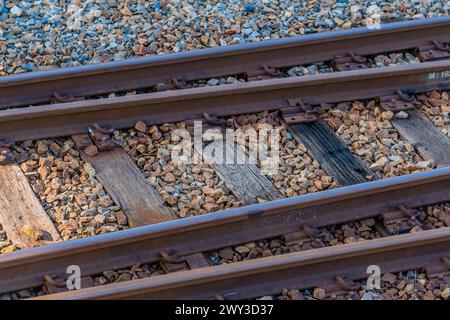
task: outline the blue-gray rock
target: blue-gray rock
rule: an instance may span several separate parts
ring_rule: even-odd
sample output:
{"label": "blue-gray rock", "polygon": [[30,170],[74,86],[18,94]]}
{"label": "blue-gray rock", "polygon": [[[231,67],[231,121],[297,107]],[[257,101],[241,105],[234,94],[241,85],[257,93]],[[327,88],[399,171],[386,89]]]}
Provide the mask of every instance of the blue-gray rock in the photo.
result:
{"label": "blue-gray rock", "polygon": [[249,3],[246,3],[244,6],[245,11],[248,12],[253,12],[257,9],[256,8],[253,4]]}
{"label": "blue-gray rock", "polygon": [[33,67],[30,65],[26,63],[21,63],[21,64],[20,66],[24,69],[28,71],[33,71]]}

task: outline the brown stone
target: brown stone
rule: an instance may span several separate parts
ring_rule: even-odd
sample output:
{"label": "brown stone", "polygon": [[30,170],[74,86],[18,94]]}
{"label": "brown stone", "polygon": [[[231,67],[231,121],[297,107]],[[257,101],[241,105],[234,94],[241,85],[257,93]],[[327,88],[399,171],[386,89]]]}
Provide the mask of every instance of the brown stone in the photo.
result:
{"label": "brown stone", "polygon": [[315,187],[319,190],[323,190],[322,182],[319,180],[315,180],[314,183]]}
{"label": "brown stone", "polygon": [[172,183],[176,181],[176,180],[175,176],[171,173],[170,172],[166,174],[164,178],[165,182]]}
{"label": "brown stone", "polygon": [[397,278],[394,274],[388,273],[386,273],[382,276],[381,281],[386,282],[392,285],[392,284],[396,282]]}
{"label": "brown stone", "polygon": [[75,170],[76,168],[77,170],[80,166],[79,163],[76,159],[72,159],[69,163],[69,167]]}
{"label": "brown stone", "polygon": [[25,234],[31,239],[37,241],[43,239],[43,232],[40,230],[36,230],[32,228],[32,227],[28,225],[24,225],[21,229],[21,231]]}
{"label": "brown stone", "polygon": [[235,251],[242,255],[245,254],[249,253],[250,251],[250,249],[245,246],[239,246],[235,248]]}
{"label": "brown stone", "polygon": [[39,167],[37,171],[40,176],[41,180],[45,180],[47,177],[48,173],[48,169],[45,167]]}
{"label": "brown stone", "polygon": [[322,288],[315,288],[313,292],[313,297],[317,299],[321,299],[325,298],[326,294],[325,290]]}
{"label": "brown stone", "polygon": [[4,248],[0,251],[1,254],[10,253],[16,250],[16,247],[13,245],[9,245],[11,246],[8,246]]}
{"label": "brown stone", "polygon": [[128,281],[132,280],[132,276],[128,273],[122,273],[117,280],[117,282],[121,282]]}
{"label": "brown stone", "polygon": [[145,133],[147,129],[147,127],[145,123],[141,121],[137,121],[137,123],[135,125],[135,129],[140,132]]}
{"label": "brown stone", "polygon": [[209,38],[205,35],[202,35],[200,38],[200,43],[205,46],[207,46],[208,42],[209,42]]}
{"label": "brown stone", "polygon": [[361,223],[365,225],[370,227],[374,226],[376,222],[375,223],[375,219],[371,218],[367,219],[361,220]]}
{"label": "brown stone", "polygon": [[132,16],[132,12],[131,11],[128,7],[128,6],[125,5],[120,11],[124,16]]}
{"label": "brown stone", "polygon": [[288,292],[288,296],[293,300],[301,300],[303,299],[303,295],[298,291],[300,290],[291,290]]}
{"label": "brown stone", "polygon": [[393,116],[393,112],[389,111],[384,111],[384,113],[383,111],[381,115],[382,119],[383,120],[391,120]]}
{"label": "brown stone", "polygon": [[94,218],[95,221],[100,224],[104,224],[106,219],[106,217],[105,216],[101,214],[97,214]]}
{"label": "brown stone", "polygon": [[442,112],[450,113],[450,106],[446,105],[442,105],[441,108]]}
{"label": "brown stone", "polygon": [[230,260],[233,258],[234,252],[231,248],[226,248],[219,251],[219,255],[220,257],[225,259]]}
{"label": "brown stone", "polygon": [[88,146],[88,147],[84,149],[84,151],[88,156],[92,157],[98,154],[98,150],[96,146],[95,145],[92,145]]}
{"label": "brown stone", "polygon": [[26,173],[33,171],[33,166],[27,162],[25,162],[21,164],[20,167],[23,172]]}
{"label": "brown stone", "polygon": [[206,211],[209,212],[217,211],[219,208],[216,204],[210,203],[205,203],[204,206],[203,206]]}
{"label": "brown stone", "polygon": [[450,287],[447,287],[444,291],[440,292],[442,293],[440,294],[443,299],[448,300],[450,296]]}
{"label": "brown stone", "polygon": [[126,215],[121,211],[118,211],[114,213],[114,214],[116,218],[118,223],[123,226],[126,226],[128,223]]}
{"label": "brown stone", "polygon": [[166,39],[168,41],[172,43],[174,43],[178,41],[178,38],[175,36],[171,34],[168,34],[164,36]]}
{"label": "brown stone", "polygon": [[42,141],[39,141],[37,145],[37,153],[40,155],[44,155],[47,151],[48,153],[48,148],[46,144]]}
{"label": "brown stone", "polygon": [[104,207],[108,207],[113,204],[113,202],[109,196],[104,196],[99,198],[99,202],[100,206]]}

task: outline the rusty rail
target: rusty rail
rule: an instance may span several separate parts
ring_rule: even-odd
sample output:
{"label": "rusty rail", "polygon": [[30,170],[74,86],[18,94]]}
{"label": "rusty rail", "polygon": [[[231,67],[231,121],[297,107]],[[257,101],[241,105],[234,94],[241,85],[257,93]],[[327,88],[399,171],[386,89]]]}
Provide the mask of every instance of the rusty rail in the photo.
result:
{"label": "rusty rail", "polygon": [[318,227],[372,217],[394,210],[400,206],[419,207],[444,202],[450,200],[450,167],[410,175],[392,178],[270,202],[173,221],[126,230],[94,237],[59,243],[0,256],[0,293],[11,292],[42,285],[44,276],[49,275],[65,278],[67,266],[75,264],[80,266],[83,276],[98,274],[105,270],[113,270],[128,267],[137,263],[154,263],[160,260],[162,251],[176,254],[181,257],[253,241],[275,237],[300,230],[306,225]]}
{"label": "rusty rail", "polygon": [[55,98],[69,101],[73,98],[134,89],[147,88],[163,83],[174,81],[189,81],[250,72],[265,67],[273,68],[293,66],[331,60],[339,56],[351,54],[366,55],[433,46],[433,43],[450,43],[450,17],[436,18],[393,23],[382,25],[380,30],[371,30],[366,27],[335,32],[315,34],[285,39],[195,51],[191,52],[135,59],[124,61],[15,75],[0,78],[0,109],[46,102]]}
{"label": "rusty rail", "polygon": [[354,286],[353,280],[367,279],[367,269],[368,265],[378,265],[383,273],[405,271],[428,266],[443,265],[446,272],[450,272],[445,263],[450,256],[450,227],[413,234],[409,234],[308,251],[258,259],[232,264],[228,264],[143,279],[55,294],[36,298],[45,300],[52,299],[205,299],[212,299],[219,296],[225,299],[244,299],[255,298],[265,295],[278,294],[285,288],[301,290],[335,283],[340,281],[341,290],[350,290],[345,285]]}
{"label": "rusty rail", "polygon": [[309,104],[330,103],[360,99],[366,99],[393,94],[401,90],[410,93],[416,93],[450,88],[450,60],[381,68],[315,75],[316,76],[287,78],[200,88],[177,90],[157,93],[93,100],[81,101],[0,111],[0,139],[14,141],[65,136],[87,132],[87,128],[94,122],[119,129],[132,127],[139,120],[154,124],[200,118],[205,112],[217,116],[224,116],[278,109],[287,106],[287,99],[301,98]]}

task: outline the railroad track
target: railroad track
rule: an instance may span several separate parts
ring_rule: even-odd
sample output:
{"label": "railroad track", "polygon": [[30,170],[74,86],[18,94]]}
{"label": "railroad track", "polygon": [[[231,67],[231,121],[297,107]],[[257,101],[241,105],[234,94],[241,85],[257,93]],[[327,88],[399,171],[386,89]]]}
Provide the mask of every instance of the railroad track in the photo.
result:
{"label": "railroad track", "polygon": [[[53,100],[69,101],[77,98],[136,89],[165,90],[188,86],[189,82],[223,76],[246,74],[253,78],[271,78],[279,76],[281,69],[321,62],[334,61],[339,70],[365,68],[364,56],[371,56],[388,52],[415,50],[423,62],[447,57],[445,44],[450,42],[450,36],[446,33],[450,23],[447,17],[385,24],[378,31],[361,28],[344,31],[318,34],[280,40],[175,54],[66,69],[16,75],[0,78],[0,108],[5,108],[47,102]],[[29,94],[23,95],[24,89]]]}
{"label": "railroad track", "polygon": [[[42,286],[44,277],[50,275],[55,279],[65,279],[67,266],[76,262],[85,276],[98,274],[106,270],[122,269],[138,263],[159,263],[164,252],[170,257],[165,262],[166,270],[181,270],[205,266],[206,260],[200,253],[271,237],[281,236],[289,243],[303,242],[317,238],[304,233],[304,225],[313,230],[319,227],[400,212],[398,207],[407,203],[411,208],[448,201],[449,169],[445,168],[419,174],[377,181],[308,195],[301,197],[275,201],[268,204],[261,204],[175,221],[136,228],[91,238],[59,243],[47,246],[0,256],[0,284],[5,292]],[[428,260],[420,260],[415,266],[398,264],[385,271],[402,271],[424,266]],[[448,228],[443,228],[440,232],[448,235]],[[326,248],[333,256],[333,248]],[[361,269],[368,265],[360,265]]]}
{"label": "railroad track", "polygon": [[398,236],[387,239],[376,240],[331,248],[325,248],[244,262],[170,274],[164,276],[119,283],[40,297],[42,299],[187,299],[248,299],[270,294],[277,294],[286,288],[305,289],[321,286],[335,286],[337,292],[344,290],[355,291],[360,287],[353,280],[367,278],[367,265],[377,265],[386,272],[409,270],[422,267],[428,270],[431,278],[438,278],[448,274],[448,263],[450,232],[449,227],[437,231]]}
{"label": "railroad track", "polygon": [[[156,124],[202,118],[205,111],[218,117],[244,113],[278,109],[283,106],[288,106],[288,99],[301,98],[311,104],[340,102],[344,100],[366,99],[392,94],[394,88],[401,88],[411,92],[421,92],[444,88],[441,77],[448,78],[447,65],[449,37],[446,33],[450,20],[446,17],[384,25],[381,30],[370,30],[363,28],[270,42],[266,44],[254,44],[132,60],[122,62],[8,76],[0,79],[0,109],[10,109],[1,112],[1,139],[20,140],[66,136],[85,132],[95,118],[100,125],[109,125],[117,129],[132,127],[138,119]],[[427,63],[416,66],[394,66],[390,71],[373,69],[367,70],[368,56],[399,51],[404,52],[410,50]],[[320,74],[306,78],[298,77],[278,79],[286,68],[311,64],[317,62],[326,62],[338,70],[361,70],[340,75]],[[267,79],[263,81],[229,84],[218,88],[204,87],[189,90],[178,90],[189,87],[188,82],[214,77],[240,74],[248,80]],[[97,100],[87,98],[97,95],[146,88],[151,92],[159,85],[166,89],[179,89],[166,92],[157,92]],[[33,110],[12,108],[37,103],[48,103],[53,100],[53,104],[33,106]],[[215,101],[213,106],[208,98],[213,96]],[[150,78],[149,74],[157,75],[157,79]],[[24,87],[29,94],[23,96]]]}
{"label": "railroad track", "polygon": [[[192,290],[190,297],[243,299],[278,293],[295,282],[294,289],[305,289],[336,282],[343,289],[364,278],[367,264],[379,264],[384,272],[398,272],[424,267],[434,279],[438,273],[445,284],[448,265],[449,212],[443,211],[434,229],[400,236],[423,224],[420,208],[450,202],[450,138],[423,113],[424,106],[446,121],[444,107],[450,104],[446,90],[450,88],[449,18],[390,24],[379,30],[360,29],[294,39],[108,64],[0,78],[0,125],[0,178],[3,184],[0,194],[0,223],[10,239],[21,251],[0,255],[0,295],[45,286],[51,294],[46,298],[184,298],[187,293],[180,288],[189,284]],[[205,129],[236,129],[257,126],[258,119],[280,128],[302,159],[315,160],[320,177],[298,194],[309,193],[291,198],[275,179],[261,175],[262,164],[217,164],[205,156],[208,171],[219,184],[203,183],[200,193],[220,193],[214,199],[235,199],[240,207],[179,220],[185,213],[175,199],[148,181],[159,179],[155,163],[161,162],[159,140],[170,134],[178,125],[155,127],[166,122],[183,122],[182,128],[192,129],[193,120],[203,120]],[[377,231],[386,238],[215,267],[205,256],[207,252],[279,236],[289,246],[322,241],[318,229],[375,217]],[[75,264],[81,268],[85,286],[93,286],[92,278],[105,271],[158,262],[168,275],[62,293],[67,266]],[[126,230],[60,243],[67,220],[97,225],[118,221],[122,217]],[[371,157],[356,146],[350,134],[352,125],[365,134],[358,125],[364,115],[367,121],[385,123],[386,128],[377,126],[371,139],[386,155]],[[368,56],[397,51],[411,51],[422,63],[370,69]],[[114,207],[113,213],[95,208],[97,194],[83,201],[83,189],[69,198],[69,205],[62,208],[64,194],[87,181],[101,185],[98,202]],[[286,68],[320,62],[327,63],[337,71],[305,77],[285,77]],[[242,74],[246,82],[219,86],[192,88],[192,81]],[[162,91],[109,98],[78,99],[115,92],[139,89]],[[390,163],[398,161],[396,153],[389,153],[392,147],[408,149],[409,162],[380,165],[382,156]],[[336,264],[336,259],[345,259],[342,268],[331,274],[330,267]],[[211,205],[207,212],[236,206],[228,204],[224,207]],[[306,280],[305,275],[318,266],[320,272]],[[225,142],[226,150],[238,151],[236,144]],[[67,179],[71,180],[70,187],[58,188]],[[51,104],[22,106],[54,100]],[[142,159],[157,159],[146,166]],[[84,210],[80,216],[71,204]],[[347,123],[349,128],[345,133],[339,129]],[[383,177],[415,173],[388,179]],[[174,180],[164,179],[175,188]],[[19,94],[26,88],[30,95]],[[332,117],[340,113],[342,121]],[[152,154],[153,143],[159,148]]]}

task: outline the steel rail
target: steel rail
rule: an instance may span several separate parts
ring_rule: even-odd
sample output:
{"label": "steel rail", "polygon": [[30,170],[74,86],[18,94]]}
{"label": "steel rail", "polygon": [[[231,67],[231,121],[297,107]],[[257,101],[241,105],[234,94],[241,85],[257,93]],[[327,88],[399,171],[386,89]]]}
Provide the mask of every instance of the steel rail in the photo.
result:
{"label": "steel rail", "polygon": [[337,276],[344,279],[358,280],[368,278],[367,269],[368,265],[378,265],[383,273],[406,271],[441,262],[441,258],[448,258],[450,254],[450,227],[445,228],[372,240],[333,247],[329,247],[301,252],[205,268],[148,278],[60,293],[39,297],[34,299],[47,300],[126,299],[212,299],[218,295],[226,299],[246,299],[269,295],[278,294],[285,288],[302,290],[336,282]]}
{"label": "steel rail", "polygon": [[42,285],[44,276],[49,275],[65,278],[67,266],[75,264],[80,266],[83,276],[98,274],[106,270],[113,270],[128,267],[137,263],[154,263],[160,260],[161,251],[172,253],[182,256],[219,249],[229,246],[275,237],[300,230],[305,225],[318,227],[373,217],[386,212],[397,210],[398,206],[420,207],[450,200],[450,167],[430,171],[366,183],[285,199],[193,217],[120,231],[108,234],[66,242],[0,255],[0,293],[11,292]]}
{"label": "steel rail", "polygon": [[153,124],[201,118],[205,112],[217,116],[226,116],[277,109],[287,105],[287,98],[301,98],[310,104],[329,103],[374,98],[379,96],[393,94],[399,89],[412,93],[424,92],[432,90],[442,90],[450,88],[450,60],[412,65],[406,65],[317,75],[306,77],[298,77],[259,81],[210,87],[177,90],[157,93],[101,99],[14,109],[0,111],[0,138],[16,141],[65,136],[87,132],[87,128],[94,122],[119,129],[133,127],[138,120]]}
{"label": "steel rail", "polygon": [[277,67],[285,67],[331,60],[340,55],[351,53],[367,55],[410,49],[431,44],[435,41],[446,43],[450,42],[450,17],[435,18],[384,24],[379,30],[366,27],[335,32],[314,34],[284,39],[194,51],[190,52],[133,59],[123,61],[47,71],[34,72],[8,76],[0,78],[0,109],[33,104],[49,101],[57,94],[74,97],[96,95],[104,93],[151,87],[160,83],[166,83],[174,79],[188,81],[243,73],[247,71],[264,66]]}

